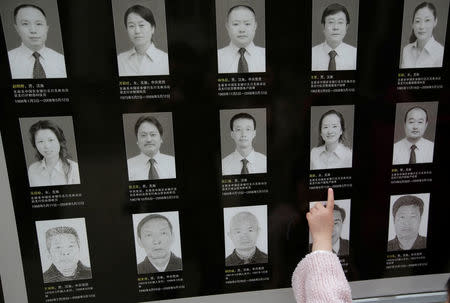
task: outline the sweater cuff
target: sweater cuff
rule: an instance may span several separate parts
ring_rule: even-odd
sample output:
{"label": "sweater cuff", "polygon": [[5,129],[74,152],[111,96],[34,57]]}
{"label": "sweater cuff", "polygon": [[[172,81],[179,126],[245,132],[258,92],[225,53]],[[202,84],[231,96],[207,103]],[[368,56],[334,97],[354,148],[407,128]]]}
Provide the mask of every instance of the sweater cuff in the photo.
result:
{"label": "sweater cuff", "polygon": [[319,253],[317,254],[326,253],[324,254],[332,253],[332,251],[324,250],[316,250],[312,252],[307,255],[313,255]]}

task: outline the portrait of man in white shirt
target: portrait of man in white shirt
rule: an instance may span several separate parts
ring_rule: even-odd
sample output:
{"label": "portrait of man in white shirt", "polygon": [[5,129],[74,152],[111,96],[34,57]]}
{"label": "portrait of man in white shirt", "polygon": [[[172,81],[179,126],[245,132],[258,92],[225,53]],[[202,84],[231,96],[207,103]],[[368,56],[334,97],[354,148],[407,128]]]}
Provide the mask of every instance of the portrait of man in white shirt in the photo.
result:
{"label": "portrait of man in white shirt", "polygon": [[267,173],[267,162],[266,155],[260,152],[255,151],[253,144],[255,138],[257,134],[257,127],[256,119],[248,112],[243,111],[237,113],[232,116],[229,122],[230,132],[230,136],[234,144],[234,151],[229,154],[222,159],[222,175],[237,175],[258,174]]}
{"label": "portrait of man in white shirt", "polygon": [[[433,141],[424,137],[430,122],[430,113],[428,112],[426,103],[422,107],[421,104],[416,103],[414,104],[410,104],[403,117],[401,122],[397,120],[397,123],[402,123],[404,136],[394,144],[393,153],[393,165],[426,163],[433,163],[434,143]],[[437,113],[437,102],[427,102],[428,103],[434,103],[436,111]],[[398,109],[396,114],[399,114]],[[432,137],[434,138],[434,132]]]}
{"label": "portrait of man in white shirt", "polygon": [[[148,180],[171,179],[176,178],[175,156],[167,154],[161,153],[160,149],[164,142],[163,137],[171,136],[171,132],[166,136],[162,125],[156,116],[157,115],[143,114],[139,116],[134,125],[135,142],[139,150],[139,154],[127,160],[129,181]],[[127,137],[128,132],[125,130],[126,141],[130,143],[132,139]],[[124,124],[130,120],[124,114]],[[130,148],[127,143],[127,153],[130,153]],[[171,114],[169,113],[158,113],[159,115],[164,114]]]}
{"label": "portrait of man in white shirt", "polygon": [[[34,4],[20,4],[13,9],[13,25],[15,30],[21,41],[19,46],[8,51],[8,56],[12,79],[34,79],[57,78],[67,78],[64,55],[46,46],[48,33],[52,28],[48,23],[46,13],[44,9]],[[8,43],[11,39],[7,39],[7,45],[12,43]],[[4,25],[8,22],[4,21]]]}
{"label": "portrait of man in white shirt", "polygon": [[[255,45],[254,40],[256,32],[259,28],[255,11],[252,7],[247,4],[239,4],[229,8],[226,17],[225,27],[229,38],[229,44],[222,48],[218,49],[218,73],[254,73],[266,71],[266,65],[265,48]],[[219,26],[224,26],[218,24],[218,33],[220,33]]]}
{"label": "portrait of man in white shirt", "polygon": [[350,26],[350,15],[346,7],[338,3],[332,3],[324,9],[320,20],[322,28],[322,32],[325,40],[312,48],[312,59],[311,71],[318,71],[356,70],[356,63],[357,51],[356,47],[350,45],[344,42],[348,30]]}

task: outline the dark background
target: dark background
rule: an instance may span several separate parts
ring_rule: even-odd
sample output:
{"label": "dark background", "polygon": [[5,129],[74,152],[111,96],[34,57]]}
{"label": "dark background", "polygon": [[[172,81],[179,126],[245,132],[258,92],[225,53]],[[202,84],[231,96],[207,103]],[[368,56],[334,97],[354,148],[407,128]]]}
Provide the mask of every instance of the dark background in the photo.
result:
{"label": "dark background", "polygon": [[[58,2],[68,75],[68,80],[46,80],[48,86],[64,83],[71,90],[71,104],[13,104],[12,83],[34,83],[25,81],[12,81],[7,66],[7,53],[4,37],[0,37],[0,88],[4,94],[0,106],[0,123],[17,223],[29,302],[44,301],[42,279],[34,221],[60,218],[85,217],[91,255],[97,302],[143,302],[136,294],[136,266],[133,251],[134,244],[131,213],[179,211],[182,239],[184,290],[148,294],[148,300],[217,294],[230,292],[289,287],[292,271],[308,250],[308,230],[305,216],[309,201],[325,200],[326,190],[308,190],[310,129],[310,106],[355,104],[355,126],[353,150],[353,189],[335,189],[336,199],[351,198],[351,244],[348,278],[353,281],[400,276],[450,272],[449,247],[445,241],[450,207],[445,191],[450,163],[447,153],[450,117],[448,79],[448,60],[444,60],[442,75],[444,89],[421,91],[397,91],[396,86],[402,26],[403,2],[390,0],[362,1],[359,12],[357,90],[354,94],[310,95],[310,75],[312,7],[310,1],[266,1],[267,80],[269,96],[235,97],[217,97],[217,57],[214,1],[186,0],[167,1],[166,8],[172,91],[171,101],[120,101],[111,4],[108,0],[72,0]],[[223,203],[221,199],[220,140],[219,109],[267,107],[269,194],[260,200],[236,198],[232,205],[249,205],[268,204],[270,282],[248,283],[231,288],[224,285]],[[31,209],[18,117],[39,116],[69,115],[73,117],[82,184],[76,188],[82,193],[87,206],[74,208]],[[174,131],[177,150],[177,176],[181,200],[134,204],[128,203],[128,182],[121,114],[129,112],[166,112],[173,112]],[[433,170],[432,184],[390,185],[396,102],[439,101],[434,164],[425,167]],[[410,192],[431,192],[428,234],[428,266],[401,272],[385,272],[385,265],[390,195]]]}
{"label": "dark background", "polygon": [[4,303],[4,300],[3,293],[1,279],[0,281],[0,303]]}

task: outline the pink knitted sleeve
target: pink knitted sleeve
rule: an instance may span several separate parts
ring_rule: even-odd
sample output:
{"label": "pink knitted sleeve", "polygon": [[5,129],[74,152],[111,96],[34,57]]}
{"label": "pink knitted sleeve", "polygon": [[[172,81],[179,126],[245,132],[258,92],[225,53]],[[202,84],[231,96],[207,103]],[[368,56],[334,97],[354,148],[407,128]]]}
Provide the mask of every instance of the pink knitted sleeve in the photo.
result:
{"label": "pink knitted sleeve", "polygon": [[344,273],[338,258],[334,253],[327,251],[317,251],[307,255],[304,259],[300,261],[295,270],[292,277],[292,284],[293,290],[297,303],[343,303],[352,302],[351,294],[351,290]]}

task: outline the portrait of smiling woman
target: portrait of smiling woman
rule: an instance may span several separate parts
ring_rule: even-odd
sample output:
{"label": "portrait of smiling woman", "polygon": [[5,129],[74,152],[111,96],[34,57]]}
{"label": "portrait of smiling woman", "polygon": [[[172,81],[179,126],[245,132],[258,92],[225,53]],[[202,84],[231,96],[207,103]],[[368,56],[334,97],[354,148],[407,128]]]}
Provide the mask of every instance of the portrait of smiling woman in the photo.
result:
{"label": "portrait of smiling woman", "polygon": [[[447,13],[447,9],[439,13],[442,17],[438,17],[438,8],[433,2],[422,2],[415,7],[411,17],[408,17],[405,10],[404,18],[408,18],[411,23],[409,25],[411,30],[408,42],[402,49],[400,68],[429,68],[442,67],[444,52],[444,47],[435,37],[435,32],[438,26],[442,26],[446,27],[446,23],[444,19]],[[443,36],[445,40],[445,32]]]}
{"label": "portrait of smiling woman", "polygon": [[[312,107],[312,113],[311,138],[315,136],[314,131],[318,129],[318,138],[316,146],[311,149],[310,158],[310,170],[345,168],[352,167],[352,157],[351,140],[347,140],[346,127],[346,122],[343,114],[339,110],[341,108],[332,108],[328,107]],[[347,112],[351,112],[351,126],[353,123],[353,106],[339,106]],[[318,124],[314,128],[314,116],[318,116],[320,114],[320,118]],[[313,142],[311,146],[314,146]]]}
{"label": "portrait of smiling woman", "polygon": [[[34,152],[35,162],[31,163],[28,168],[28,175],[30,187],[45,186],[51,186],[73,184],[80,184],[80,178],[78,165],[70,156],[67,146],[67,141],[63,129],[53,121],[45,119],[36,121],[36,118],[22,118],[21,122],[23,137],[25,142],[27,136],[24,133],[25,124],[30,124],[31,120],[35,121],[28,129],[29,144],[25,145],[24,141],[25,149],[31,144]],[[31,158],[32,150],[26,151],[25,154]],[[61,119],[66,119],[71,117],[57,117]]]}
{"label": "portrait of smiling woman", "polygon": [[[161,24],[157,27],[155,15],[152,10],[144,5],[136,4],[127,8],[123,15],[123,19],[116,14],[116,26],[119,26],[119,18],[123,23],[120,30],[120,35],[116,34],[116,41],[124,35],[123,30],[123,24],[125,27],[128,40],[125,44],[132,45],[132,49],[122,52],[118,55],[118,62],[119,76],[137,76],[160,75],[169,75],[169,67],[168,54],[159,48],[156,39],[156,31],[165,31],[165,22],[161,29]],[[164,1],[159,1],[162,6],[164,8]],[[119,5],[117,2],[115,5]]]}

